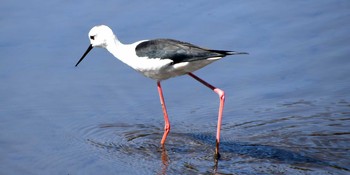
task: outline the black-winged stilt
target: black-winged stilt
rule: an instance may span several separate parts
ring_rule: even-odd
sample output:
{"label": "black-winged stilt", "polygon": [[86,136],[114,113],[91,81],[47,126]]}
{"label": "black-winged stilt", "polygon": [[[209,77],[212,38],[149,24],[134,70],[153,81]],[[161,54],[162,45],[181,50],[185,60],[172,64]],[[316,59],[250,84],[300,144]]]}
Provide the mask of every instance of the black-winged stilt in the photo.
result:
{"label": "black-winged stilt", "polygon": [[203,67],[228,55],[247,54],[246,52],[240,52],[220,50],[214,50],[202,48],[189,43],[179,41],[171,39],[164,39],[144,40],[129,44],[122,44],[117,38],[109,27],[104,25],[100,25],[92,28],[89,33],[90,44],[87,50],[76,64],[76,67],[81,62],[93,47],[98,47],[107,49],[110,53],[123,62],[144,75],[157,81],[157,85],[165,121],[164,133],[161,142],[163,146],[170,130],[170,125],[160,81],[173,77],[187,74],[212,90],[219,95],[220,101],[217,126],[216,143],[215,155],[218,159],[219,155],[220,131],[225,98],[224,91],[215,87],[191,73]]}

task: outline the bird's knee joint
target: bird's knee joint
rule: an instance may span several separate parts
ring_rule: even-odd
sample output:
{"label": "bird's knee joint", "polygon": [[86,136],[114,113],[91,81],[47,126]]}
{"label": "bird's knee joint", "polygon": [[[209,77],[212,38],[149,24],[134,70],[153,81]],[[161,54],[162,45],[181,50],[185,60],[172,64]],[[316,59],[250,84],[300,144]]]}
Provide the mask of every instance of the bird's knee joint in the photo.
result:
{"label": "bird's knee joint", "polygon": [[214,91],[218,94],[220,99],[223,100],[225,100],[225,92],[222,90],[218,88],[214,89]]}
{"label": "bird's knee joint", "polygon": [[165,132],[169,132],[170,130],[170,125],[165,125],[164,130]]}

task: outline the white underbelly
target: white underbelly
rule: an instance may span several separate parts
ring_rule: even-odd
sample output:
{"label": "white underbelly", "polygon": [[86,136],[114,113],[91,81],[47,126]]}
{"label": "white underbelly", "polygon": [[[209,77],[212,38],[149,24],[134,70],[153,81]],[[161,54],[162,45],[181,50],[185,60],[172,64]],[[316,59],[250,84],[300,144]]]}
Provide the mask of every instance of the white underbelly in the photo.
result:
{"label": "white underbelly", "polygon": [[147,77],[157,80],[164,80],[169,78],[186,74],[190,72],[193,72],[219,59],[214,59],[210,60],[204,60],[188,62],[184,62],[175,64],[171,64],[171,62],[166,63],[165,59],[162,66],[159,61],[158,59],[157,64],[151,64],[145,65],[145,64],[135,69]]}

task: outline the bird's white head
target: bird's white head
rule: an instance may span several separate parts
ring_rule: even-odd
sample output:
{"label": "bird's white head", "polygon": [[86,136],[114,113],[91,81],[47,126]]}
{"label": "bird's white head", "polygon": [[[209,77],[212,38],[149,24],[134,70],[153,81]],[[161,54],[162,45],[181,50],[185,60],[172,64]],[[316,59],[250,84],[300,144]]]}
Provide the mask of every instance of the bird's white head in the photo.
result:
{"label": "bird's white head", "polygon": [[115,36],[113,32],[108,26],[104,25],[98,25],[100,26],[96,26],[91,29],[88,35],[89,35],[89,39],[92,46],[93,47],[99,47],[106,48],[108,45],[110,41],[114,41]]}
{"label": "bird's white head", "polygon": [[78,65],[92,49],[94,47],[96,47],[107,48],[109,44],[111,44],[116,41],[116,38],[113,32],[108,26],[104,25],[100,25],[94,27],[90,30],[89,35],[90,44],[87,50],[86,51],[76,64],[75,66],[79,66]]}

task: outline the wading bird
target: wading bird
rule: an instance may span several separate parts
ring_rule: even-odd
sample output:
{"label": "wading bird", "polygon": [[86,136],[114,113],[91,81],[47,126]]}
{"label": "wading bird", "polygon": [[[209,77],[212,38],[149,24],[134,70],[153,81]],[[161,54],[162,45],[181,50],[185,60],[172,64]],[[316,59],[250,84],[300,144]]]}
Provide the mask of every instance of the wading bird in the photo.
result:
{"label": "wading bird", "polygon": [[174,77],[187,74],[212,90],[219,95],[220,102],[219,107],[217,127],[215,157],[219,159],[219,152],[220,134],[225,97],[223,90],[217,88],[191,73],[203,67],[228,55],[247,54],[246,52],[240,52],[220,50],[215,50],[199,47],[189,43],[171,39],[158,39],[137,41],[137,42],[130,44],[122,44],[117,38],[109,27],[104,25],[100,25],[92,28],[89,33],[90,44],[87,50],[76,64],[76,67],[83,60],[93,47],[98,47],[107,49],[111,54],[124,63],[146,76],[157,81],[157,86],[165,122],[164,132],[161,142],[163,146],[170,130],[170,124],[161,86],[161,81]]}

